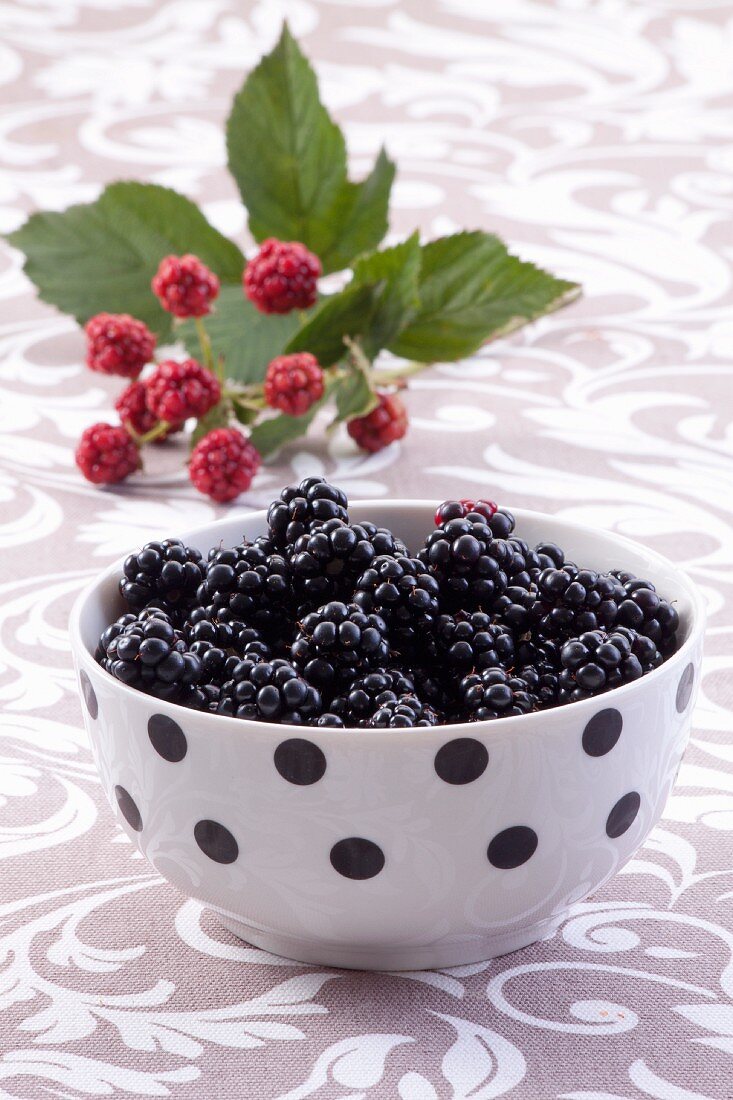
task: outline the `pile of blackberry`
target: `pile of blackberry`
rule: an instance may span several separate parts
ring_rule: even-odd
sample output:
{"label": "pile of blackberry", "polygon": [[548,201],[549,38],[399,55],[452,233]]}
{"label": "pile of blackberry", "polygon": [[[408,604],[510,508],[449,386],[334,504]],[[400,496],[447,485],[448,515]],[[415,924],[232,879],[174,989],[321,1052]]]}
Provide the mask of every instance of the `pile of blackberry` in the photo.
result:
{"label": "pile of blackberry", "polygon": [[444,501],[422,546],[409,549],[394,533],[371,522],[352,522],[345,493],[317,476],[285,488],[268,510],[268,532],[255,540],[211,548],[207,558],[175,539],[150,543],[126,559],[119,586],[125,610],[100,636],[96,657],[106,671],[130,687],[187,707],[250,720],[325,727],[402,729],[516,716],[589,698],[638,678],[659,666],[676,649],[679,620],[675,607],[657,593],[652,583],[618,569],[606,573],[569,562],[560,546],[548,541],[532,547],[516,533],[514,516],[489,501]]}

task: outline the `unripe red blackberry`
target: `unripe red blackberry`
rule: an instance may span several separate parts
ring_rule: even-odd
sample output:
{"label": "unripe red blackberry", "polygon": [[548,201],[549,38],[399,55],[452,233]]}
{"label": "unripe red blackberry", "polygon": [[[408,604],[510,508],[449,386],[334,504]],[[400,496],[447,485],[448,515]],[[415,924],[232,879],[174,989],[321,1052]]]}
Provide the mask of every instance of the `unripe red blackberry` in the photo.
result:
{"label": "unripe red blackberry", "polygon": [[116,483],[123,480],[140,467],[140,459],[138,449],[128,433],[123,427],[110,425],[105,423],[97,423],[85,429],[76,448],[75,457],[76,464],[86,479],[96,484]]}
{"label": "unripe red blackberry", "polygon": [[182,256],[169,255],[162,260],[151,285],[163,308],[178,318],[194,318],[204,316],[210,312],[212,301],[218,296],[220,285],[218,277],[200,260],[195,255],[187,254]]}
{"label": "unripe red blackberry", "polygon": [[194,359],[188,359],[183,361],[167,360],[161,362],[146,382],[146,400],[148,408],[158,420],[178,425],[190,417],[201,418],[217,404],[221,397],[221,386],[215,375]]}
{"label": "unripe red blackberry", "polygon": [[189,475],[192,482],[199,491],[218,502],[226,502],[234,499],[249,488],[260,466],[261,458],[254,446],[239,430],[232,428],[220,428],[210,432],[194,447],[189,460]]}
{"label": "unripe red blackberry", "polygon": [[126,314],[100,313],[89,320],[85,326],[87,341],[86,365],[93,371],[135,379],[152,357],[156,346],[155,336],[144,323]]}
{"label": "unripe red blackberry", "polygon": [[316,358],[308,352],[302,352],[289,355],[278,356],[269,363],[264,383],[264,398],[269,407],[278,409],[291,416],[301,416],[324,395],[324,376]]}
{"label": "unripe red blackberry", "polygon": [[296,309],[304,310],[314,305],[317,299],[317,281],[322,272],[320,260],[301,243],[280,241],[274,238],[268,238],[262,243],[256,256],[248,262],[244,272],[243,283],[246,296],[261,312],[284,314]]}
{"label": "unripe red blackberry", "polygon": [[378,405],[367,415],[349,420],[347,424],[348,433],[361,449],[371,453],[378,452],[406,435],[408,424],[407,411],[400,397],[395,394],[377,393]]}

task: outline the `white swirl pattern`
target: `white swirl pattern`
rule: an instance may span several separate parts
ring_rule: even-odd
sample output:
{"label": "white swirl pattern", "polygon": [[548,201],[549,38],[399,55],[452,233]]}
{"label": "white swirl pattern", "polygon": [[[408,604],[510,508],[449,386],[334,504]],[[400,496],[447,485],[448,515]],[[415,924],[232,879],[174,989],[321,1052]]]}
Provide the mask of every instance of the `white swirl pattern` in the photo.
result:
{"label": "white swirl pattern", "polygon": [[84,425],[110,413],[115,387],[83,373],[81,339],[73,324],[36,303],[17,256],[5,248],[0,269],[0,706],[0,1098],[99,1096],[348,1100],[481,1100],[508,1095],[529,1100],[724,1100],[733,1074],[733,626],[731,233],[733,120],[733,20],[726,0],[508,0],[497,6],[462,0],[97,0],[16,0],[3,6],[0,230],[11,230],[35,207],[58,209],[94,197],[103,181],[133,176],[173,185],[199,199],[218,227],[243,239],[244,216],[225,173],[221,121],[241,75],[273,41],[284,15],[319,66],[326,98],[347,128],[355,173],[365,169],[383,139],[400,163],[393,230],[397,236],[419,224],[426,237],[467,225],[494,228],[525,255],[585,284],[584,300],[461,364],[438,367],[410,387],[412,430],[404,444],[364,459],[343,435],[295,446],[259,475],[247,504],[261,505],[285,482],[323,470],[355,496],[443,496],[479,492],[615,529],[646,540],[687,567],[711,604],[707,656],[693,739],[663,823],[625,872],[577,910],[553,939],[490,964],[402,975],[349,974],[293,964],[238,942],[146,868],[111,821],[83,734],[64,630],[71,601],[91,573],[145,538],[208,521],[217,510],[194,493],[181,473],[178,443],[152,451],[146,477],[103,493],[82,482],[72,464],[72,442]]}

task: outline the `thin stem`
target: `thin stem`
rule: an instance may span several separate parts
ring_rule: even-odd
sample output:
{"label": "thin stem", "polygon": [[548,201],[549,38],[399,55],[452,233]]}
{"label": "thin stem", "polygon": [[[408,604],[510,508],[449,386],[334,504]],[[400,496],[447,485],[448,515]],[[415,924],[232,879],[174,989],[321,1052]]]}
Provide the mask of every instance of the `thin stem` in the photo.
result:
{"label": "thin stem", "polygon": [[221,380],[223,377],[221,360],[218,365],[218,369],[214,362],[213,352],[210,338],[203,321],[202,317],[196,317],[194,321],[201,349],[204,365]]}
{"label": "thin stem", "polygon": [[[166,435],[171,430],[171,424],[166,421],[160,421],[149,431],[142,435],[132,436],[139,447]],[[128,432],[130,430],[128,425]]]}
{"label": "thin stem", "polygon": [[415,375],[432,366],[432,363],[411,362],[402,367],[393,369],[370,369],[370,380],[376,384],[381,383],[399,382],[408,377]]}

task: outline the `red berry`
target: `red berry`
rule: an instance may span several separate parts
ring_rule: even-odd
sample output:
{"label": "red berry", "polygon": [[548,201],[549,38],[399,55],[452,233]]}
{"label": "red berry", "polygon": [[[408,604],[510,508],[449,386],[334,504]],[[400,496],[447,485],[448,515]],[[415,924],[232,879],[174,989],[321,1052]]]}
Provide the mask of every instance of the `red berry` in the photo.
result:
{"label": "red berry", "polygon": [[152,356],[156,345],[155,337],[144,323],[126,314],[100,313],[89,320],[84,327],[87,338],[86,364],[93,371],[135,379]]}
{"label": "red berry", "polygon": [[260,455],[250,441],[235,428],[220,428],[210,431],[193,449],[189,462],[189,472],[192,483],[201,492],[218,502],[225,502],[233,499],[248,489],[260,465]]}
{"label": "red berry", "polygon": [[316,359],[312,354],[305,352],[276,357],[268,365],[264,385],[264,396],[267,404],[292,416],[301,416],[317,401],[322,397],[324,390],[324,381],[323,372]]}
{"label": "red berry", "polygon": [[215,375],[192,358],[182,362],[167,360],[162,362],[146,382],[146,399],[148,408],[157,420],[164,420],[172,424],[179,424],[191,417],[201,418],[221,399],[221,386]]}
{"label": "red berry", "polygon": [[210,312],[211,302],[218,296],[220,285],[218,277],[194,255],[187,254],[180,257],[171,255],[162,260],[152,282],[152,288],[164,309],[180,318],[202,317]]}
{"label": "red berry", "polygon": [[[132,383],[122,391],[115,403],[115,408],[123,425],[139,435],[145,435],[159,423],[157,419],[147,406],[147,385],[145,381],[139,380]],[[161,442],[175,432],[180,430],[181,425],[172,425],[165,433],[157,437],[154,442]]]}
{"label": "red berry", "polygon": [[348,421],[347,430],[349,434],[364,451],[376,452],[386,447],[406,434],[408,423],[407,411],[401,399],[395,394],[377,393],[379,403],[370,413],[365,416]]}
{"label": "red berry", "polygon": [[97,423],[84,430],[75,453],[75,460],[84,477],[95,484],[114,483],[123,480],[140,466],[139,453],[132,439],[124,428],[103,423]]}
{"label": "red berry", "polygon": [[434,518],[436,527],[458,518],[464,518],[470,513],[477,513],[488,520],[495,514],[498,506],[492,501],[481,499],[475,501],[466,497],[459,500],[452,500],[444,501],[437,509]]}
{"label": "red berry", "polygon": [[317,299],[317,280],[322,272],[321,261],[300,242],[284,242],[269,237],[262,244],[258,253],[246,266],[243,279],[245,294],[261,312],[285,314],[294,309],[306,309],[314,305]]}

